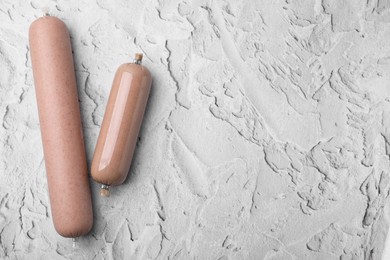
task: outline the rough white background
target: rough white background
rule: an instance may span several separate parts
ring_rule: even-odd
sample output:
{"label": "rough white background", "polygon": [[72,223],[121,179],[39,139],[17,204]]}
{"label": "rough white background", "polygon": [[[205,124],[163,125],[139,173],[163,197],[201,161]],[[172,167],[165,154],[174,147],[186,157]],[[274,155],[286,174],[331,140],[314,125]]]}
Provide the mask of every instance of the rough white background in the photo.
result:
{"label": "rough white background", "polygon": [[[19,259],[312,259],[381,259],[389,223],[390,150],[390,0],[264,0],[252,1],[218,0],[210,1],[142,0],[120,1],[98,0],[44,1],[0,0],[0,244],[0,258]],[[113,189],[110,199],[98,197],[98,185],[91,181],[95,215],[94,227],[90,235],[80,238],[74,250],[71,241],[56,234],[52,225],[27,37],[30,23],[41,15],[45,6],[49,6],[49,12],[65,21],[71,32],[88,159],[90,164],[115,70],[122,63],[130,61],[135,52],[144,52],[144,64],[152,73],[154,81],[142,130],[129,176],[124,184]]]}

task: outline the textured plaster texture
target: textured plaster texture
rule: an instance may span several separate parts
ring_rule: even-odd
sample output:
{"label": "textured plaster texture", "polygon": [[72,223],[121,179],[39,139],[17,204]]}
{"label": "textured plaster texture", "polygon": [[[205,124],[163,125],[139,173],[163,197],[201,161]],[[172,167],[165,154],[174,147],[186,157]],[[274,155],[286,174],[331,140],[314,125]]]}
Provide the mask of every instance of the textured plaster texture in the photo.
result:
{"label": "textured plaster texture", "polygon": [[[260,0],[256,1],[198,0],[193,1],[143,0],[118,1],[98,0],[42,1],[0,0],[0,259],[269,259],[381,259],[389,224],[390,152],[390,2],[385,0]],[[41,15],[44,7],[67,24],[72,38],[88,161],[90,165],[115,70],[122,63],[129,62],[134,52],[144,52],[144,63],[151,71],[154,81],[148,106],[129,176],[124,184],[112,189],[110,198],[99,198],[99,186],[91,180],[95,218],[93,230],[89,235],[78,239],[75,249],[72,242],[56,234],[52,225],[27,35],[30,23]]]}

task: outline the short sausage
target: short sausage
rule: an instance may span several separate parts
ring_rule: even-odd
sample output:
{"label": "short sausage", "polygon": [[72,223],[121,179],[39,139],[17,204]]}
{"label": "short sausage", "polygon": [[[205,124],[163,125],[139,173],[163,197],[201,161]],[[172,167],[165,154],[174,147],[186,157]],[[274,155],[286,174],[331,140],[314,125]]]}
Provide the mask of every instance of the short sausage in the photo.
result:
{"label": "short sausage", "polygon": [[118,185],[124,182],[128,174],[145,110],[151,86],[152,79],[149,70],[141,64],[142,58],[142,54],[136,54],[135,63],[130,63],[122,64],[116,72],[100,131],[92,163],[91,174],[94,180],[102,184],[101,196],[109,196],[108,187],[111,185]]}

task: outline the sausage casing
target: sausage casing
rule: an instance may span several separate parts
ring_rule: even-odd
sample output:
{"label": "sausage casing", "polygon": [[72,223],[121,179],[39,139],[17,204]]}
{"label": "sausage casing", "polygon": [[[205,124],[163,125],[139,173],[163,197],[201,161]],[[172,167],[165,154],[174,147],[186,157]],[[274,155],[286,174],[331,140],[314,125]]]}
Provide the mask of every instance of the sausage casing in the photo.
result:
{"label": "sausage casing", "polygon": [[127,63],[120,66],[116,72],[99,135],[92,163],[91,173],[94,180],[100,183],[108,186],[121,184],[126,179],[130,167],[138,136],[150,91],[152,79],[150,73],[147,68],[142,65],[134,63]]}
{"label": "sausage casing", "polygon": [[60,19],[50,16],[46,16],[36,20],[31,24],[29,32],[29,40],[39,118],[44,155],[53,223],[57,232],[64,237],[78,237],[89,232],[93,223],[93,214],[84,143],[73,60],[69,33],[65,25]]}

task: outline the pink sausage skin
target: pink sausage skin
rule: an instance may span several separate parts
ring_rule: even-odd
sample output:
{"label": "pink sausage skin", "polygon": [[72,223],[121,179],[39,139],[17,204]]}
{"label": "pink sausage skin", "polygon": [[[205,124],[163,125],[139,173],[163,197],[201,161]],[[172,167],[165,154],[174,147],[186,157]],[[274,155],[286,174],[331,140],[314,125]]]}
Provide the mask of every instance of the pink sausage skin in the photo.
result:
{"label": "pink sausage skin", "polygon": [[124,182],[128,174],[145,110],[151,87],[152,79],[151,75],[148,69],[141,64],[127,63],[121,65],[116,72],[107,104],[92,163],[91,170],[92,177],[95,181],[108,186],[115,185],[119,185]]}
{"label": "pink sausage skin", "polygon": [[87,234],[91,230],[93,222],[93,213],[82,128],[74,67],[69,33],[65,25],[60,19],[50,16],[45,16],[34,21],[31,25],[29,31],[29,40],[35,87],[45,162],[52,216],[55,229],[63,237],[76,237]]}

